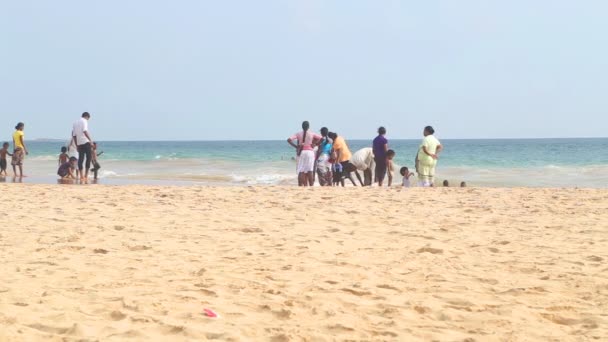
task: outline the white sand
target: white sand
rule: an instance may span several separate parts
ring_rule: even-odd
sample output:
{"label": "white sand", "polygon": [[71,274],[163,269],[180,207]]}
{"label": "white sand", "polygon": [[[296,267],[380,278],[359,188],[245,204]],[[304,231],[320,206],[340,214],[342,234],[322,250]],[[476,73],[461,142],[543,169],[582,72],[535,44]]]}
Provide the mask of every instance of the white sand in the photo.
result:
{"label": "white sand", "polygon": [[[151,187],[137,186],[72,186],[7,184],[0,185],[3,202],[0,236],[0,341],[126,340],[147,341],[212,340],[330,341],[334,340],[455,341],[575,341],[608,340],[608,190],[496,189],[342,189]],[[203,316],[205,307],[220,313],[219,320]]]}

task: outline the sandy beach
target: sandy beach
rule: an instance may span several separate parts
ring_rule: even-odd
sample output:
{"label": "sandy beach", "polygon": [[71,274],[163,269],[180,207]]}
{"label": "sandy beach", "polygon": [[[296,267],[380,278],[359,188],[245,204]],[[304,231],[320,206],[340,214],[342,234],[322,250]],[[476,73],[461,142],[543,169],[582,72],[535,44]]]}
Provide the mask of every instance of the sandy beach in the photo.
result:
{"label": "sandy beach", "polygon": [[[244,187],[76,186],[0,184],[3,202],[0,236],[0,341],[165,341],[200,340],[245,341],[575,341],[608,339],[608,190],[451,188],[423,189],[300,189],[293,187]],[[214,310],[219,318],[205,317],[204,309]]]}

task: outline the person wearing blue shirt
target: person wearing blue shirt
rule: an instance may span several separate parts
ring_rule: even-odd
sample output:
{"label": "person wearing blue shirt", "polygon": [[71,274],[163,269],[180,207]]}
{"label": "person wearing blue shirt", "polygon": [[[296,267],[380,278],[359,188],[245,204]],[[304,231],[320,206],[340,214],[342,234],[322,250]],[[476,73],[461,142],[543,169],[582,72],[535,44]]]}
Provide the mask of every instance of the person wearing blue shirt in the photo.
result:
{"label": "person wearing blue shirt", "polygon": [[328,137],[329,131],[327,127],[323,127],[320,132],[322,137],[322,139],[319,146],[317,160],[317,172],[320,186],[332,186],[333,177],[331,156],[333,148],[333,143],[332,139]]}

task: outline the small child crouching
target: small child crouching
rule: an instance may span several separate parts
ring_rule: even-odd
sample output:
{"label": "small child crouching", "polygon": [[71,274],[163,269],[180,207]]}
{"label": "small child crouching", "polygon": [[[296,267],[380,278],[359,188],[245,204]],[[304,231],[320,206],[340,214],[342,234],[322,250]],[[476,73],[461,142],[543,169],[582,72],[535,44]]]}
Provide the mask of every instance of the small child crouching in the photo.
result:
{"label": "small child crouching", "polygon": [[76,178],[74,173],[77,169],[77,165],[78,159],[74,157],[70,157],[68,161],[60,165],[57,174],[63,179],[74,179]]}

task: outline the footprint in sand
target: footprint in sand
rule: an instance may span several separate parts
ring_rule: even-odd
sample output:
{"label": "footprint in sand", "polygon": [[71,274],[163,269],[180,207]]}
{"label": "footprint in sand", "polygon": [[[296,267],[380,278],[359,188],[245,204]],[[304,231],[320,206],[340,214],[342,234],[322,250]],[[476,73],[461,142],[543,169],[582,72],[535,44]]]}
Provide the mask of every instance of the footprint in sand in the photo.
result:
{"label": "footprint in sand", "polygon": [[353,294],[353,295],[358,296],[362,296],[371,295],[372,293],[368,291],[360,291],[352,289],[346,288],[341,289],[341,291],[342,291]]}
{"label": "footprint in sand", "polygon": [[435,248],[428,247],[424,247],[417,250],[417,253],[425,253],[438,254],[442,254],[444,250]]}
{"label": "footprint in sand", "polygon": [[589,261],[600,262],[604,260],[604,259],[598,256],[593,255],[588,257],[585,259]]}
{"label": "footprint in sand", "polygon": [[329,325],[328,324],[327,329],[335,333],[341,333],[339,332],[346,333],[347,333],[355,331],[355,329],[341,324],[337,324],[333,325]]}
{"label": "footprint in sand", "polygon": [[398,288],[387,284],[381,284],[376,286],[379,288],[386,289],[387,289],[399,292],[403,292]]}
{"label": "footprint in sand", "polygon": [[398,334],[390,331],[373,331],[371,332],[373,336],[394,337],[393,338],[399,337],[398,336]]}
{"label": "footprint in sand", "polygon": [[112,311],[110,315],[110,319],[114,321],[119,321],[124,319],[128,316],[127,315],[119,311]]}
{"label": "footprint in sand", "polygon": [[77,324],[75,324],[71,327],[66,328],[49,326],[37,323],[36,324],[32,324],[28,325],[28,327],[47,333],[63,335],[74,335],[78,334],[79,329]]}
{"label": "footprint in sand", "polygon": [[137,251],[148,250],[152,248],[153,247],[142,245],[137,245],[135,246],[128,246],[128,249],[131,251]]}
{"label": "footprint in sand", "polygon": [[495,285],[499,284],[499,281],[495,279],[483,278],[477,278],[478,281],[482,283],[490,284],[491,285]]}
{"label": "footprint in sand", "polygon": [[290,310],[282,309],[278,311],[272,311],[273,315],[278,318],[281,319],[288,319],[292,316],[292,312]]}
{"label": "footprint in sand", "polygon": [[421,306],[414,306],[413,308],[417,313],[421,314],[425,314],[431,312],[431,309],[427,307]]}
{"label": "footprint in sand", "polygon": [[272,342],[287,342],[293,340],[288,335],[284,334],[280,334],[278,335],[272,336],[270,340]]}
{"label": "footprint in sand", "polygon": [[262,229],[258,228],[245,228],[241,230],[241,232],[248,233],[259,233],[263,231]]}
{"label": "footprint in sand", "polygon": [[586,323],[589,325],[597,324],[594,321],[590,320],[575,319],[561,316],[553,314],[541,313],[541,316],[546,319],[556,324],[562,325],[566,325],[568,326],[581,324]]}

